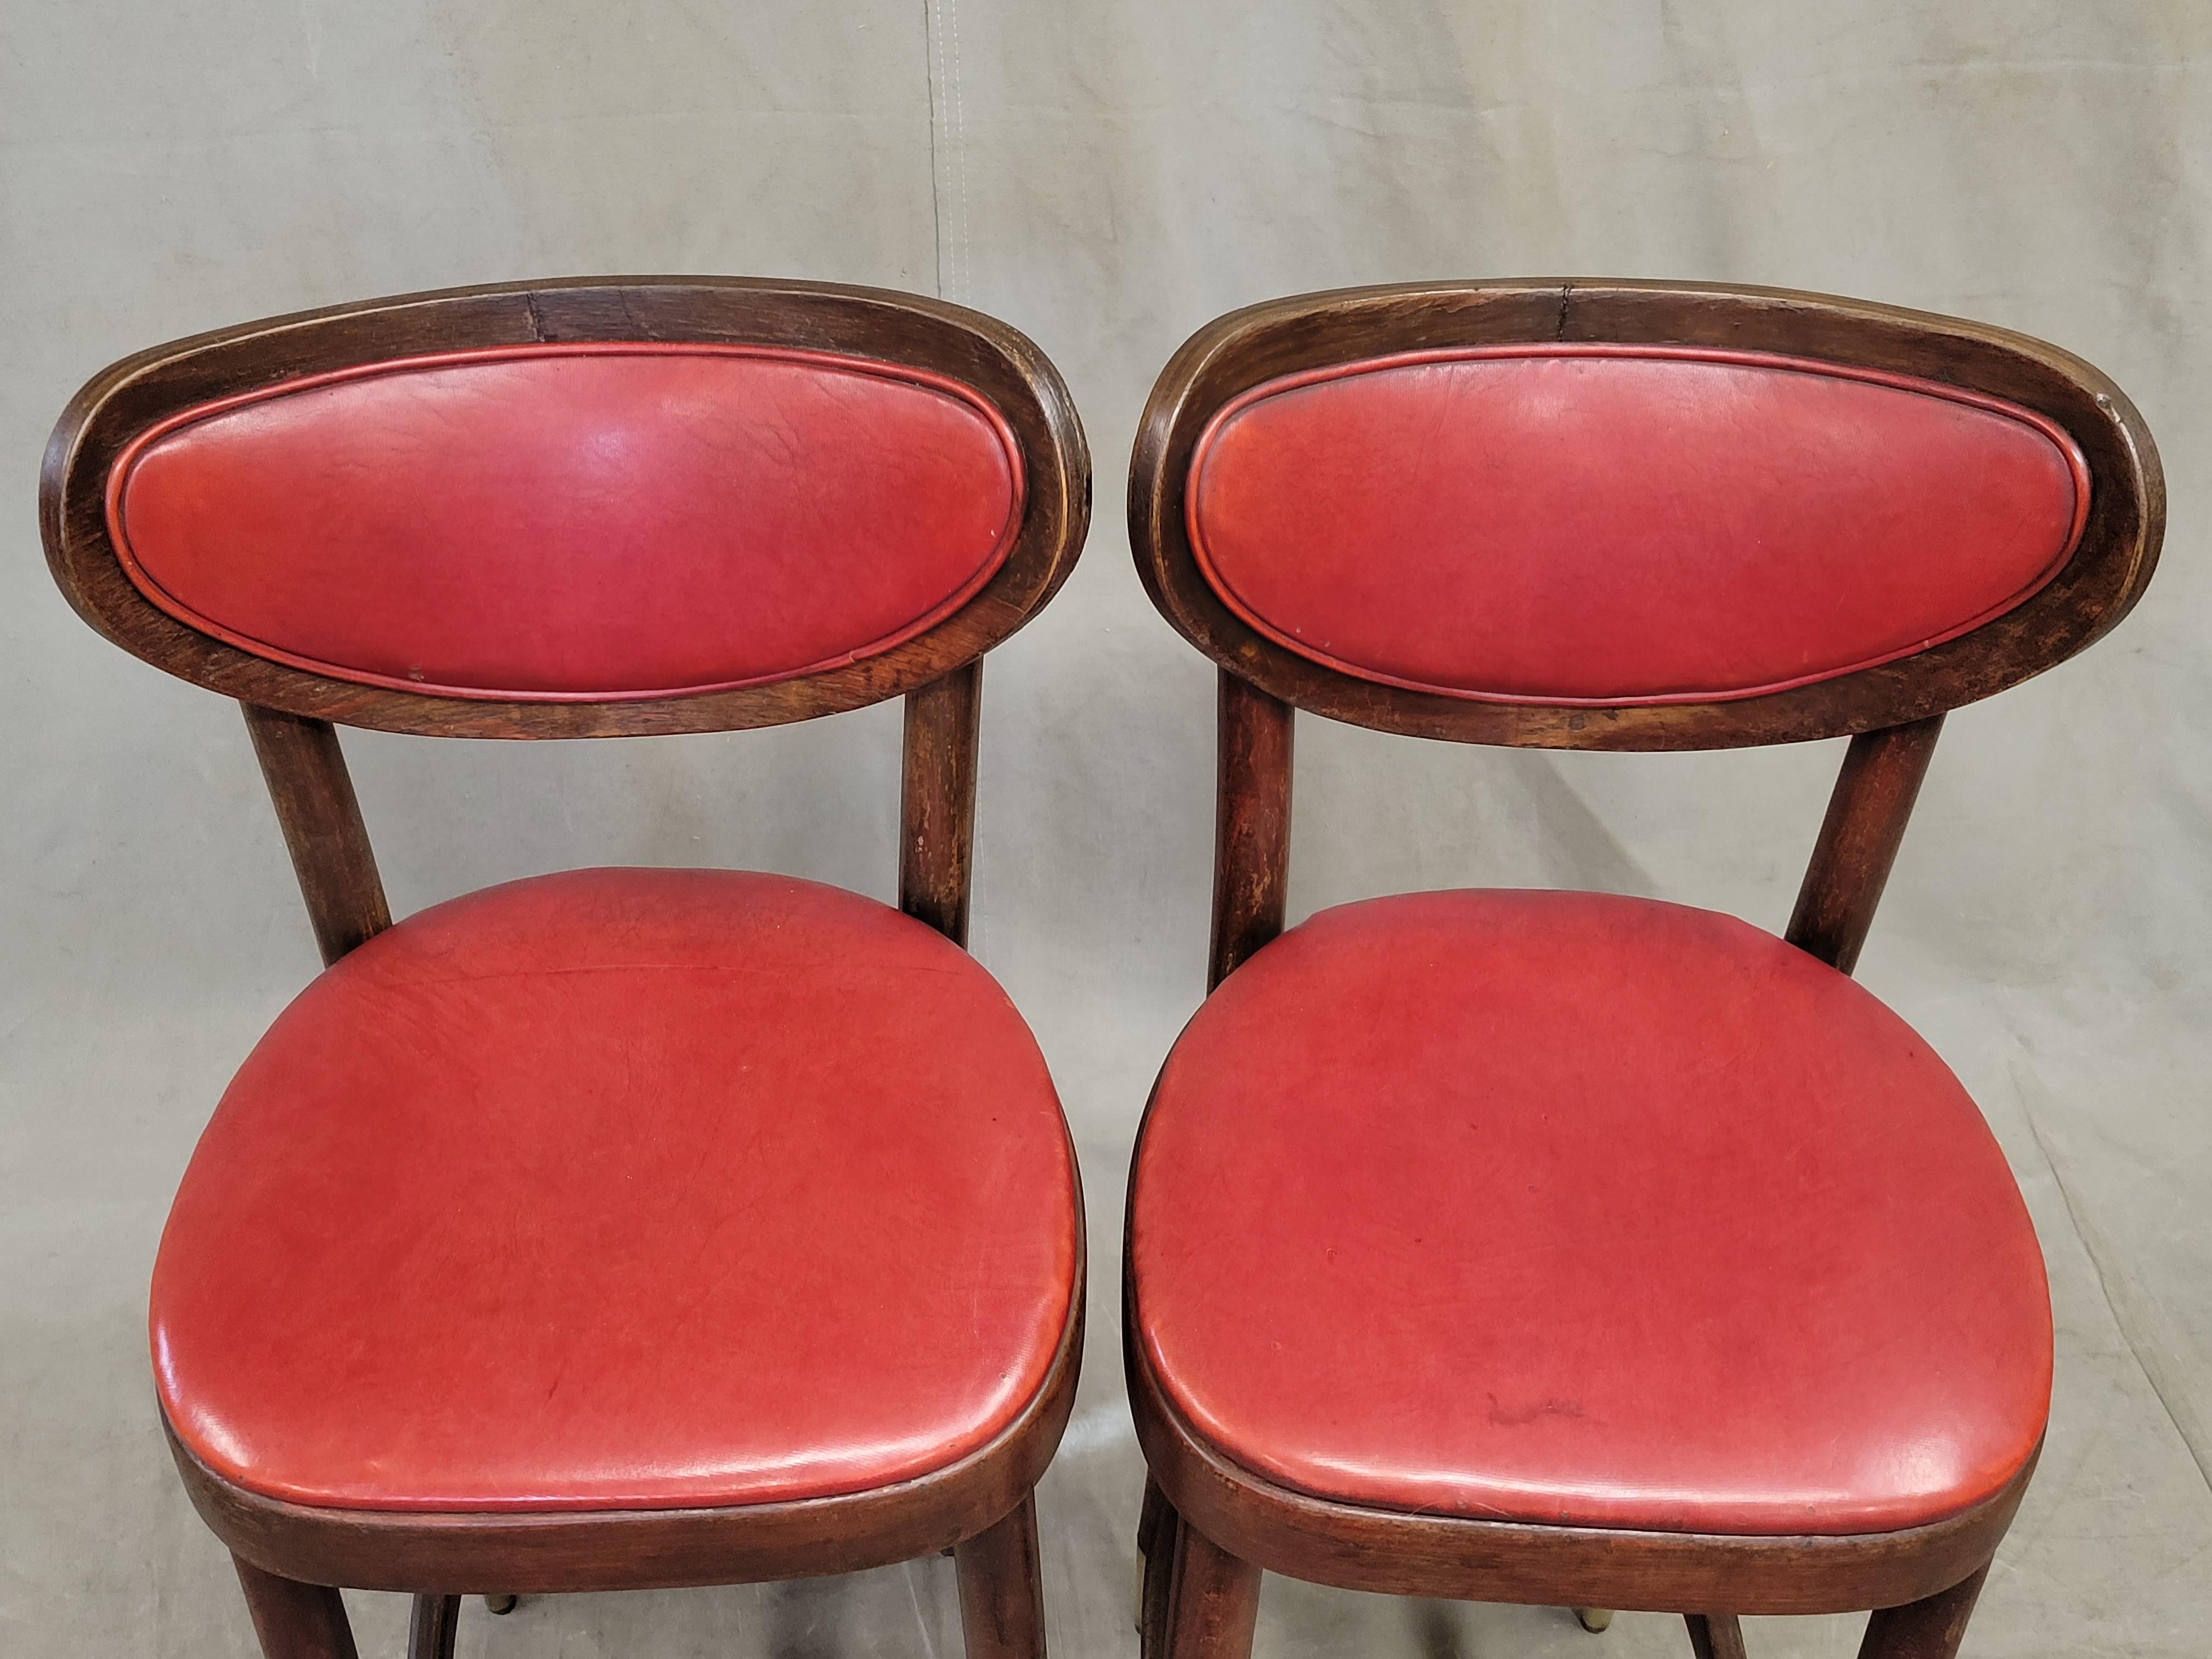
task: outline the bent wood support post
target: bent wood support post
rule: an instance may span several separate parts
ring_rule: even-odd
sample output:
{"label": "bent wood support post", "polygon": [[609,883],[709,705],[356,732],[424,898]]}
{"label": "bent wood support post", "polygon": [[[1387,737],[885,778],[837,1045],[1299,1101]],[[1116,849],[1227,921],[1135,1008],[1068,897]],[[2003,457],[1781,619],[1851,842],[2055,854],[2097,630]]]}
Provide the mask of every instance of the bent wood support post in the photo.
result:
{"label": "bent wood support post", "polygon": [[357,1652],[339,1591],[334,1588],[301,1583],[264,1572],[240,1557],[233,1559],[264,1659],[357,1659]]}
{"label": "bent wood support post", "polygon": [[1788,941],[1848,975],[1855,967],[1919,792],[1944,717],[1938,716],[1858,734],[1850,740],[1785,937]]}
{"label": "bent wood support post", "polygon": [[1747,1659],[1739,1620],[1735,1615],[1717,1613],[1692,1613],[1684,1615],[1696,1659]]}
{"label": "bent wood support post", "polygon": [[390,926],[390,914],[362,814],[333,726],[322,720],[302,718],[242,702],[246,725],[283,830],[325,966]]}
{"label": "bent wood support post", "polygon": [[1293,746],[1293,708],[1223,668],[1219,672],[1216,854],[1208,982],[1209,992],[1247,957],[1282,932],[1285,909]]}
{"label": "bent wood support post", "polygon": [[1046,1638],[1034,1496],[1028,1495],[1006,1516],[991,1528],[957,1546],[954,1552],[966,1659],[1045,1659]]}
{"label": "bent wood support post", "polygon": [[457,1595],[417,1595],[413,1598],[407,1659],[453,1659],[462,1597]]}
{"label": "bent wood support post", "polygon": [[1142,1503],[1136,1537],[1137,1547],[1140,1555],[1151,1555],[1158,1527],[1168,1510],[1167,1500],[1151,1472],[1147,1470],[1144,1486]]}
{"label": "bent wood support post", "polygon": [[1954,1659],[1989,1569],[1986,1565],[1949,1589],[1906,1605],[1875,1611],[1871,1616],[1861,1646],[1859,1659]]}
{"label": "bent wood support post", "polygon": [[903,726],[899,908],[966,947],[971,882],[982,662],[979,659],[906,696]]}
{"label": "bent wood support post", "polygon": [[1249,1659],[1255,1627],[1261,1577],[1259,1567],[1225,1553],[1185,1519],[1177,1526],[1166,1652],[1169,1659]]}
{"label": "bent wood support post", "polygon": [[1140,1639],[1140,1659],[1162,1659],[1168,1638],[1175,1567],[1182,1520],[1148,1472],[1146,1486],[1145,1509],[1139,1532],[1139,1547],[1142,1557],[1136,1623]]}

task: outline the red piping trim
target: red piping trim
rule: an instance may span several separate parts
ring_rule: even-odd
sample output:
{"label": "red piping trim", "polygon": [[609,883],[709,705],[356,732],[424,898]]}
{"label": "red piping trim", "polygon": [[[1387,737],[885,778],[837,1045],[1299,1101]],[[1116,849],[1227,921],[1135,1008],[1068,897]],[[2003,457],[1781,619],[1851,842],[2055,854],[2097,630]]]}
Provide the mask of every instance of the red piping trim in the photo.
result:
{"label": "red piping trim", "polygon": [[[1800,688],[1899,660],[1966,634],[2022,605],[2057,575],[2076,550],[2087,522],[2091,483],[2088,464],[2069,433],[2045,415],[1984,394],[1887,371],[1779,355],[1712,348],[1650,346],[1619,343],[1527,343],[1507,345],[1417,350],[1302,371],[1263,382],[1231,399],[1208,421],[1194,446],[1186,488],[1185,530],[1201,576],[1228,608],[1254,630],[1296,654],[1358,679],[1462,700],[1533,706],[1606,708],[1737,701]],[[1951,401],[2003,416],[2031,428],[2053,444],[2067,464],[2074,483],[2074,514],[2068,537],[2055,559],[2021,590],[1946,632],[1872,658],[1778,682],[1739,689],[1674,691],[1613,697],[1550,696],[1471,690],[1405,678],[1338,659],[1278,629],[1247,605],[1219,572],[1207,547],[1198,510],[1203,471],[1217,438],[1230,422],[1261,402],[1321,382],[1401,368],[1465,361],[1558,356],[1627,357],[1724,363],[1860,381]]]}
{"label": "red piping trim", "polygon": [[[1004,567],[1025,516],[1026,471],[1018,440],[1000,410],[970,386],[922,368],[811,349],[739,343],[647,342],[568,342],[485,348],[397,358],[301,377],[188,408],[155,423],[125,446],[110,469],[105,495],[106,522],[118,562],[133,586],[158,608],[188,627],[253,655],[328,678],[434,696],[521,702],[632,702],[705,695],[798,679],[884,653],[934,627],[964,606]],[[153,446],[179,430],[244,406],[345,382],[472,363],[568,356],[693,356],[760,358],[913,384],[963,403],[984,416],[1006,455],[1011,479],[1009,518],[978,571],[936,606],[896,631],[845,653],[793,669],[732,681],[659,690],[616,691],[514,690],[431,684],[353,669],[294,653],[219,624],[168,592],[139,563],[129,541],[124,501],[131,471]]]}

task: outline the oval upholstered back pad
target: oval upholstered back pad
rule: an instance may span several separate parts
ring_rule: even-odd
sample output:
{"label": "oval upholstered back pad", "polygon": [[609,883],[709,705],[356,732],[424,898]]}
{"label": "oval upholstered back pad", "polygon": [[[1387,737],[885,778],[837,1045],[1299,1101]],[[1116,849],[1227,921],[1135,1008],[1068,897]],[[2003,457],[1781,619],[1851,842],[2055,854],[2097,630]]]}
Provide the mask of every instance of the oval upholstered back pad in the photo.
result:
{"label": "oval upholstered back pad", "polygon": [[185,410],[147,431],[117,461],[106,494],[110,534],[129,578],[153,603],[188,625],[258,655],[344,681],[471,698],[605,701],[723,690],[793,678],[884,652],[950,615],[985,585],[1006,559],[1022,525],[1024,477],[1017,441],[999,412],[970,389],[923,371],[808,350],[712,344],[571,343],[492,349],[397,361],[305,378]]}
{"label": "oval upholstered back pad", "polygon": [[1731,700],[1800,686],[1896,659],[1969,631],[2027,599],[2065,565],[2087,520],[2089,471],[2074,441],[2043,415],[1934,381],[1769,355],[1667,346],[1540,344],[1407,353],[1289,375],[1252,387],[1215,415],[1194,448],[1184,502],[1188,537],[1203,579],[1245,623],[1296,653],[1370,681],[1471,699],[1600,705]]}

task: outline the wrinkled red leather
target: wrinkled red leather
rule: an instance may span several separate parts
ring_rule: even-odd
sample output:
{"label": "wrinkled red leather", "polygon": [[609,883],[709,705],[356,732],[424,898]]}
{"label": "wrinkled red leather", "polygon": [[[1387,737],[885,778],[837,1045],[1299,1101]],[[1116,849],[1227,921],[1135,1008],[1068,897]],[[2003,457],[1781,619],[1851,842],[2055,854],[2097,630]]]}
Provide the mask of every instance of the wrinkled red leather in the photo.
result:
{"label": "wrinkled red leather", "polygon": [[970,390],[921,371],[805,351],[703,345],[563,344],[447,354],[307,378],[185,412],[137,441],[110,473],[110,533],[127,574],[152,601],[191,627],[264,657],[349,681],[463,696],[533,699],[644,697],[771,682],[882,653],[951,613],[1000,568],[1020,526],[1023,486],[1018,449],[1001,416]]}
{"label": "wrinkled red leather", "polygon": [[284,1012],[236,1077],[194,1152],[163,1236],[152,1288],[152,1336],[161,1403],[184,1445],[225,1479],[268,1496],[339,1508],[461,1510],[575,1510],[751,1504],[868,1490],[940,1468],[984,1444],[1036,1396],[1070,1314],[1078,1240],[1075,1179],[1062,1119],[1039,1050],[1003,992],[966,954],[921,924],[848,892],[773,876],[707,871],[595,870],[526,880],[453,901],[398,923],[327,970]]}
{"label": "wrinkled red leather", "polygon": [[1196,445],[1186,507],[1188,531],[1201,574],[1243,621],[1287,648],[1350,673],[1393,685],[1475,699],[1604,704],[1725,700],[1794,687],[1894,659],[1969,631],[2029,598],[2063,567],[2086,520],[2089,476],[2073,441],[2041,415],[1932,382],[1783,358],[1679,348],[1558,345],[1414,353],[1289,376],[1255,387],[1224,407]]}
{"label": "wrinkled red leather", "polygon": [[2045,1425],[2052,1334],[2042,1257],[2007,1164],[1972,1101],[1923,1040],[1854,981],[1734,918],[1646,901],[1570,892],[1457,891],[1391,897],[1325,911],[1261,950],[1204,1004],[1164,1068],[1136,1161],[1131,1217],[1135,1319],[1148,1360],[1180,1412],[1231,1460],[1298,1489],[1360,1504],[1515,1521],[1744,1534],[1877,1532],[1940,1519],[1992,1495],[2025,1464]]}

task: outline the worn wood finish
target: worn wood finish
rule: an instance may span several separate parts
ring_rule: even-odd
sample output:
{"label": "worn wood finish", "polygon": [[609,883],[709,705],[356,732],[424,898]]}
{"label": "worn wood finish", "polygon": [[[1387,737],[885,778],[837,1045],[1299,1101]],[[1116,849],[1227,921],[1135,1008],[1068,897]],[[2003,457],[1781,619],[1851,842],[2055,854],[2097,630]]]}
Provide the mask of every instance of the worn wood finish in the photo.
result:
{"label": "worn wood finish", "polygon": [[1264,1569],[1319,1583],[1376,1593],[1559,1607],[1589,1606],[1663,1612],[1724,1607],[1744,1615],[1835,1613],[1915,1601],[1945,1589],[1987,1565],[2027,1487],[2034,1460],[1992,1499],[1957,1516],[1926,1527],[1878,1534],[1769,1536],[1680,1534],[1498,1522],[1364,1508],[1297,1492],[1233,1462],[1202,1439],[1164,1396],[1138,1341],[1124,1346],[1133,1415],[1149,1468],[1187,1528],[1197,1528],[1220,1547]]}
{"label": "worn wood finish", "polygon": [[1871,1615],[1860,1650],[1860,1659],[1954,1659],[1988,1571],[1986,1566],[1948,1589],[1911,1604],[1879,1609]]}
{"label": "worn wood finish", "polygon": [[453,1659],[462,1598],[459,1595],[417,1595],[414,1597],[410,1617],[408,1659]]}
{"label": "worn wood finish", "polygon": [[326,1585],[298,1582],[269,1574],[240,1557],[234,1560],[255,1632],[266,1659],[357,1659],[357,1651],[339,1590]]}
{"label": "worn wood finish", "polygon": [[[1808,293],[1701,284],[1545,279],[1366,288],[1268,301],[1223,317],[1194,334],[1163,371],[1147,405],[1132,461],[1127,518],[1140,577],[1161,612],[1202,652],[1273,696],[1330,718],[1410,735],[1523,746],[1637,750],[1699,749],[1833,737],[1919,720],[1998,691],[2080,651],[2118,623],[2141,594],[2154,565],[2165,514],[2162,475],[2148,430],[2124,393],[2092,365],[2044,343],[1975,323]],[[1960,637],[1901,660],[1796,689],[1729,702],[1607,708],[1488,702],[1381,685],[1337,672],[1278,646],[1233,615],[1202,578],[1188,543],[1183,512],[1188,462],[1205,422],[1229,399],[1278,375],[1406,350],[1487,344],[1601,341],[1770,351],[1922,377],[2007,399],[2049,416],[2079,443],[2094,478],[2087,524],[2073,557],[2052,581],[2023,605]]]}
{"label": "worn wood finish", "polygon": [[[775,725],[860,707],[923,687],[981,655],[1029,620],[1066,579],[1081,547],[1089,513],[1089,459],[1079,418],[1056,369],[1018,331],[975,312],[923,296],[839,285],[702,276],[577,278],[410,295],[246,324],[151,349],[103,370],[73,398],[51,439],[41,474],[40,520],[49,564],[69,601],[94,629],[154,665],[251,704],[339,724],[450,737],[561,738],[719,731]],[[453,698],[353,684],[260,659],[193,630],[160,611],[126,579],[108,535],[103,497],[109,468],[131,439],[170,413],[302,376],[419,355],[537,343],[637,341],[793,345],[928,370],[973,386],[1005,416],[1023,453],[1027,496],[1021,531],[1003,567],[951,617],[882,654],[787,681],[703,695],[629,702],[538,702]]]}
{"label": "worn wood finish", "polygon": [[1140,1641],[1140,1659],[1159,1659],[1165,1654],[1172,1601],[1174,1571],[1181,1520],[1148,1472],[1138,1542],[1142,1560],[1137,1623]]}
{"label": "worn wood finish", "polygon": [[1023,1413],[990,1443],[953,1464],[896,1486],[832,1498],[726,1509],[441,1514],[320,1509],[254,1494],[213,1474],[169,1435],[170,1449],[196,1510],[234,1553],[266,1572],[303,1582],[434,1595],[474,1594],[490,1583],[522,1594],[678,1588],[769,1581],[854,1571],[920,1557],[961,1542],[994,1525],[1029,1494],[1051,1460],[1073,1407],[1083,1322],[1079,1291],[1045,1382]]}
{"label": "worn wood finish", "polygon": [[1685,1620],[1696,1659],[1748,1659],[1739,1620],[1733,1614],[1686,1613]]}
{"label": "worn wood finish", "polygon": [[1785,935],[1788,941],[1846,974],[1853,971],[1919,793],[1943,721],[1941,714],[1906,725],[1861,733],[1851,739]]}
{"label": "worn wood finish", "polygon": [[1046,1642],[1041,1565],[1033,1496],[1025,1496],[1013,1510],[990,1528],[959,1544],[954,1550],[966,1659],[1045,1659]]}
{"label": "worn wood finish", "polygon": [[334,729],[325,721],[289,714],[247,703],[243,706],[248,731],[281,826],[325,966],[391,925],[390,912],[357,800]]}
{"label": "worn wood finish", "polygon": [[1174,1528],[1173,1574],[1167,1650],[1180,1659],[1249,1659],[1256,1621],[1261,1579],[1261,1568],[1224,1550],[1186,1519]]}
{"label": "worn wood finish", "polygon": [[971,884],[982,665],[980,659],[905,696],[901,817],[900,909],[926,922],[964,948],[967,941]]}
{"label": "worn wood finish", "polygon": [[1172,1514],[1157,1482],[1148,1472],[1145,1481],[1136,1541],[1140,1554],[1150,1554],[1158,1527]]}
{"label": "worn wood finish", "polygon": [[1295,715],[1291,706],[1263,692],[1224,667],[1218,680],[1217,819],[1213,910],[1208,980],[1209,990],[1283,929],[1285,912]]}

